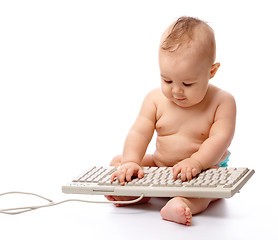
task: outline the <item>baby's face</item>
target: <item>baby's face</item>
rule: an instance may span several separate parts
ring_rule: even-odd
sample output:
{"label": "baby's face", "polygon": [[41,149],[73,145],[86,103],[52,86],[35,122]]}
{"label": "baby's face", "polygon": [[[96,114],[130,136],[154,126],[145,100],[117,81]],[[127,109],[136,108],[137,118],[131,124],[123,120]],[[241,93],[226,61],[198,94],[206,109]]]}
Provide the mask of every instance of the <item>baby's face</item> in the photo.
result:
{"label": "baby's face", "polygon": [[170,53],[160,50],[159,55],[159,62],[161,77],[161,88],[164,95],[170,100],[177,105],[181,107],[190,107],[195,105],[201,102],[204,98],[207,92],[209,79],[212,77],[211,72],[212,67],[211,63],[199,54],[197,54],[190,49],[186,49],[179,53]]}

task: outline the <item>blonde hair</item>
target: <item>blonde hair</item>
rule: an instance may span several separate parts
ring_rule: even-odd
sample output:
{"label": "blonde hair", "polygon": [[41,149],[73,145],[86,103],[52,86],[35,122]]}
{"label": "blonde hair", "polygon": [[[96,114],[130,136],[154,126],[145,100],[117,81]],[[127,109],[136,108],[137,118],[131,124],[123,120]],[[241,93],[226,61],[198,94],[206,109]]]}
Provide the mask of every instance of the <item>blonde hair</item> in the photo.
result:
{"label": "blonde hair", "polygon": [[196,18],[183,16],[185,17],[181,17],[171,25],[168,29],[167,35],[163,35],[160,47],[161,50],[169,52],[176,52],[180,48],[184,46],[188,48],[193,45],[204,53],[214,62],[216,54],[216,46],[214,32],[212,28],[205,22]]}

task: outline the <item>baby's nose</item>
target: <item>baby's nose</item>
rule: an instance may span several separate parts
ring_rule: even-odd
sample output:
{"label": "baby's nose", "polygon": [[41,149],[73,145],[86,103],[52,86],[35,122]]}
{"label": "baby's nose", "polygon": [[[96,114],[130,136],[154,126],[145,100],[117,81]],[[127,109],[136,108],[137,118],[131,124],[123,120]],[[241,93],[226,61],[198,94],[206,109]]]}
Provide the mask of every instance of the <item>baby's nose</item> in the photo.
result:
{"label": "baby's nose", "polygon": [[177,86],[173,86],[172,91],[172,92],[176,94],[180,94],[183,93],[183,89],[179,86],[175,85]]}

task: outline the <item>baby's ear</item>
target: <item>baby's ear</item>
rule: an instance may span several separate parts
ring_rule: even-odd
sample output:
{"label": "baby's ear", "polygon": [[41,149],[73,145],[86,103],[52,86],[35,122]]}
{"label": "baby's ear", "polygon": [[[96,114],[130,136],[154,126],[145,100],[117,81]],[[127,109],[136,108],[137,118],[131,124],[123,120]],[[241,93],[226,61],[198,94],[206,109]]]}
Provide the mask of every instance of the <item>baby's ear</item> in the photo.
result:
{"label": "baby's ear", "polygon": [[220,63],[216,63],[212,65],[210,72],[210,79],[214,77],[216,73],[220,66]]}

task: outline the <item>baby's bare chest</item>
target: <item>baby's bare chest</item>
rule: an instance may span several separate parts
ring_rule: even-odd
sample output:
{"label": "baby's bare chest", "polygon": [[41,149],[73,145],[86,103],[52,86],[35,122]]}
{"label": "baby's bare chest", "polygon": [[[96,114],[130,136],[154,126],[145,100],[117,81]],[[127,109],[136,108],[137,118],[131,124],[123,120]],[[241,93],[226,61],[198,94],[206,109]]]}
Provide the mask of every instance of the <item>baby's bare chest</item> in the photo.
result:
{"label": "baby's bare chest", "polygon": [[159,136],[166,136],[177,135],[197,139],[203,140],[207,138],[209,134],[210,129],[214,121],[215,108],[204,108],[186,109],[178,107],[168,106],[167,105],[158,109],[158,113],[156,125],[156,131]]}

